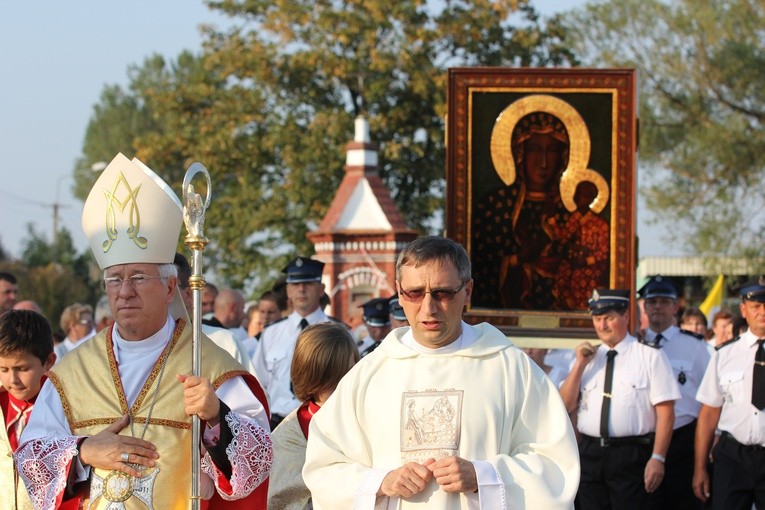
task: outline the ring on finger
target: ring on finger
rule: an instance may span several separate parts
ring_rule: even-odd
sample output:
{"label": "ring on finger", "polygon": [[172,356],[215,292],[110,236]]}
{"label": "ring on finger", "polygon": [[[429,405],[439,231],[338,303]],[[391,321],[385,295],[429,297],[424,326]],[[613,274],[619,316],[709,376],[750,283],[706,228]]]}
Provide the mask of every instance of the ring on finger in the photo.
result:
{"label": "ring on finger", "polygon": [[120,459],[121,457],[121,461],[127,463],[129,462],[129,458],[130,454],[128,453],[122,453]]}

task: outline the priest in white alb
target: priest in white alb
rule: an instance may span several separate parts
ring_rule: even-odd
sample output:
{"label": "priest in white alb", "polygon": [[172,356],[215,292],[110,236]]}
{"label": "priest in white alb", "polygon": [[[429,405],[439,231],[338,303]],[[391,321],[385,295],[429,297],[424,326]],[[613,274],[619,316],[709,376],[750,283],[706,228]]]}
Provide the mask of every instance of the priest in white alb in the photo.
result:
{"label": "priest in white alb", "polygon": [[203,335],[201,343],[202,377],[192,377],[191,330],[177,290],[177,273],[173,262],[182,222],[181,204],[174,192],[142,162],[118,154],[95,183],[83,209],[83,228],[99,265],[104,271],[104,286],[116,323],[80,346],[52,369],[40,393],[15,458],[36,509],[49,510],[61,507],[97,510],[170,509],[189,508],[191,492],[191,416],[198,415],[202,425],[202,507],[210,510],[264,508],[272,453],[265,396],[258,383],[238,362]]}
{"label": "priest in white alb", "polygon": [[551,510],[572,508],[580,473],[578,453],[573,430],[557,389],[531,359],[511,344],[505,335],[487,323],[471,326],[461,320],[463,308],[469,302],[473,286],[469,257],[463,247],[448,238],[426,237],[411,242],[400,254],[396,268],[396,287],[410,327],[396,329],[350,371],[311,422],[303,476],[317,510],[366,509],[504,509]]}

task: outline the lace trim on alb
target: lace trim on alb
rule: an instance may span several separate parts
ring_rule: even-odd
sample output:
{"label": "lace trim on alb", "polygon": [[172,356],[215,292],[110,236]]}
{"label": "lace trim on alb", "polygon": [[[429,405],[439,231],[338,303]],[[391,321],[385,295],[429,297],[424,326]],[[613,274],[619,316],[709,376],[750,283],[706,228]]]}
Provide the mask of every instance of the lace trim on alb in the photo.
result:
{"label": "lace trim on alb", "polygon": [[55,508],[58,496],[63,493],[67,482],[68,467],[77,453],[78,436],[57,437],[41,438],[27,442],[14,454],[19,472],[24,481],[35,508],[46,510]]}
{"label": "lace trim on alb", "polygon": [[203,456],[201,463],[202,471],[208,475],[215,483],[216,489],[224,500],[237,500],[247,496],[264,481],[268,478],[273,459],[273,451],[271,437],[255,420],[233,412],[228,412],[225,416],[226,421],[233,434],[233,439],[226,449],[226,453],[232,467],[231,488],[231,494],[225,493],[218,484],[220,473],[212,461],[208,453]]}

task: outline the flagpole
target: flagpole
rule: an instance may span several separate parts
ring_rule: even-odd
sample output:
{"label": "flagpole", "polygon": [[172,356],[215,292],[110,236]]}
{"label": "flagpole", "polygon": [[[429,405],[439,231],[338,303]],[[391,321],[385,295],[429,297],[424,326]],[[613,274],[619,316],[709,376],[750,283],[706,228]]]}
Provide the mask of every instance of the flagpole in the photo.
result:
{"label": "flagpole", "polygon": [[[209,241],[204,235],[203,230],[205,213],[210,204],[211,190],[211,181],[207,169],[200,162],[195,162],[188,168],[183,181],[183,215],[187,233],[185,244],[192,252],[192,274],[189,280],[189,285],[192,290],[193,299],[192,320],[192,376],[199,377],[201,373],[201,292],[206,284],[202,269],[203,265],[202,253]],[[192,457],[191,506],[192,510],[200,510],[201,506],[200,483],[201,459],[201,423],[198,415],[192,415]],[[199,172],[206,178],[206,197],[203,203],[200,194],[195,193],[191,181]]]}

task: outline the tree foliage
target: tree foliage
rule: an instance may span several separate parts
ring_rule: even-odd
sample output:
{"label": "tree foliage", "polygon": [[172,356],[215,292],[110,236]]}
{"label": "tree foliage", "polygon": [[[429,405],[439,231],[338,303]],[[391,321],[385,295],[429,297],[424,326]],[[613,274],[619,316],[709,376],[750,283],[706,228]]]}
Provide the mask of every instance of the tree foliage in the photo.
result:
{"label": "tree foliage", "polygon": [[[434,228],[434,219],[443,206],[445,151],[446,68],[461,65],[545,65],[572,61],[559,24],[546,24],[524,0],[452,0],[439,4],[418,0],[390,2],[311,0],[224,0],[206,2],[238,22],[226,33],[207,27],[205,46],[201,55],[183,54],[171,64],[156,56],[131,69],[129,90],[108,86],[95,109],[84,143],[82,162],[109,158],[117,151],[132,152],[179,189],[185,166],[198,159],[208,167],[213,181],[213,201],[206,219],[206,233],[214,242],[207,251],[216,273],[230,285],[241,286],[251,281],[267,283],[291,256],[313,252],[305,234],[322,219],[343,174],[344,146],[353,136],[353,118],[361,113],[369,119],[373,139],[379,144],[380,174],[412,227],[424,232]],[[80,192],[83,197],[89,185],[84,182]]]}
{"label": "tree foliage", "polygon": [[55,330],[59,329],[58,324],[60,315],[65,307],[76,302],[94,305],[99,293],[98,282],[89,272],[90,254],[77,254],[70,234],[65,228],[60,231],[55,243],[50,243],[31,225],[27,225],[27,237],[22,242],[23,261],[9,261],[0,263],[0,270],[8,271],[15,275],[19,284],[19,300],[33,300],[39,305]]}
{"label": "tree foliage", "polygon": [[765,165],[765,132],[762,128],[765,116],[765,5],[759,0],[679,0],[672,2],[653,0],[611,0],[574,13],[564,21],[577,54],[587,63],[602,66],[629,66],[639,69],[641,133],[640,146],[641,172],[647,172],[647,182],[642,191],[655,222],[672,223],[675,242],[683,243],[689,254],[738,256],[761,252],[759,241],[765,232],[763,213],[765,186],[761,176]]}

